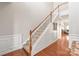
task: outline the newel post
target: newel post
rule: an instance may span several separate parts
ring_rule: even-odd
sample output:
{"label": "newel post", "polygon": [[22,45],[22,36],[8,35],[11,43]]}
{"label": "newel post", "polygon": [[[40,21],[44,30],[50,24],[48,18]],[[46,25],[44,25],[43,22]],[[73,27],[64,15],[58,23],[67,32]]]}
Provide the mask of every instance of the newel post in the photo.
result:
{"label": "newel post", "polygon": [[32,36],[31,38],[32,34],[32,32],[31,29],[29,33],[30,35],[30,40],[29,45],[30,43],[29,48],[29,53],[31,57],[32,51]]}

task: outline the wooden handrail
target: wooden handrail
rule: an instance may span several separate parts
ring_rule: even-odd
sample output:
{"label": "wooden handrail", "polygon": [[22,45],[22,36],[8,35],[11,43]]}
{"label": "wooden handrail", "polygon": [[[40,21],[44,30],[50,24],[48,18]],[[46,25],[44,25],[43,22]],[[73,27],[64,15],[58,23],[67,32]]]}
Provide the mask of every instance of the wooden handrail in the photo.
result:
{"label": "wooden handrail", "polygon": [[32,34],[38,27],[39,29],[39,27],[49,16],[53,13],[61,6],[65,4],[67,4],[67,2],[66,2],[64,3],[63,3],[59,5],[52,11],[47,15],[43,21],[32,30]]}
{"label": "wooden handrail", "polygon": [[43,21],[32,30],[32,33],[44,22],[50,15],[51,14],[48,14]]}
{"label": "wooden handrail", "polygon": [[60,7],[63,5],[68,3],[69,2],[64,2],[66,3],[63,3],[57,6],[52,12],[53,13]]}

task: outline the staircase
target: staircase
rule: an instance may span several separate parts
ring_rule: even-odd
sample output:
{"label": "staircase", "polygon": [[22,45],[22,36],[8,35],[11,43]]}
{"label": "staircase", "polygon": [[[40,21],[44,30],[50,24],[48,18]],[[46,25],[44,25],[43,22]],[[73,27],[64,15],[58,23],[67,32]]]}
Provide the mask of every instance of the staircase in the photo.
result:
{"label": "staircase", "polygon": [[[35,43],[37,41],[37,39],[39,39],[40,36],[41,36],[42,33],[45,31],[46,28],[46,29],[49,23],[50,23],[50,20],[45,20],[43,24],[41,24],[41,26],[36,29],[33,30],[29,32],[34,32],[31,37],[33,39],[31,43],[32,43],[32,47]],[[27,51],[29,53],[29,45],[30,45],[30,40],[27,41],[27,43],[24,45],[24,49],[26,49],[27,48]],[[35,31],[35,32],[34,31]]]}
{"label": "staircase", "polygon": [[[29,41],[28,39],[25,45],[24,43],[24,48],[28,54],[29,55],[35,55],[31,52],[33,52],[34,45],[36,45],[36,42],[41,39],[38,39],[44,35],[41,34],[43,34],[50,23],[52,24],[52,28],[53,27],[53,24],[58,17],[59,16],[58,12],[56,15],[56,18],[54,17],[55,15],[53,15],[57,12],[54,12],[56,11],[59,12],[59,8],[62,7],[62,6],[67,4],[67,2],[66,2],[64,3],[63,3],[57,6],[54,10],[49,13],[39,25],[36,26],[38,27],[36,27],[32,30],[30,30],[29,35]],[[62,14],[61,17],[62,19]],[[57,14],[58,14],[58,15],[57,16]],[[52,30],[53,30],[54,29],[52,29]],[[56,31],[57,31],[57,30],[56,29]],[[58,11],[57,11],[57,10],[58,10]]]}

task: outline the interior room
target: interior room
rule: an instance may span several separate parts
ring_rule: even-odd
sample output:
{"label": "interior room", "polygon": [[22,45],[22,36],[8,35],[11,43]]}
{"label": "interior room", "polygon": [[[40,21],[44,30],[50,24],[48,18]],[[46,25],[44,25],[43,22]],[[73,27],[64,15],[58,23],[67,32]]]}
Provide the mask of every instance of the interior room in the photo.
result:
{"label": "interior room", "polygon": [[79,2],[0,2],[0,56],[79,56],[79,44],[78,35],[79,33],[78,28],[79,22],[78,24],[79,6]]}

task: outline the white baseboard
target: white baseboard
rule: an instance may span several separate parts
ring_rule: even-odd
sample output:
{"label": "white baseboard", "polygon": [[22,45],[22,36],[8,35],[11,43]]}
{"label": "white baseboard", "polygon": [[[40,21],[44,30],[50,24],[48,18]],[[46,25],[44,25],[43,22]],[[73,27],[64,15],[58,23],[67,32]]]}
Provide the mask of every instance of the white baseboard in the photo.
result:
{"label": "white baseboard", "polygon": [[1,56],[8,53],[12,52],[19,49],[23,48],[23,46],[14,46],[16,47],[10,48],[7,50],[0,52],[0,56]]}
{"label": "white baseboard", "polygon": [[19,49],[23,48],[22,37],[22,35],[21,34],[18,34],[14,35],[4,35],[0,36],[0,55],[4,55],[5,54],[13,51]]}

